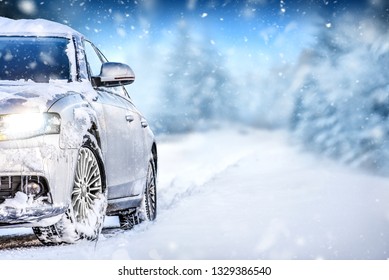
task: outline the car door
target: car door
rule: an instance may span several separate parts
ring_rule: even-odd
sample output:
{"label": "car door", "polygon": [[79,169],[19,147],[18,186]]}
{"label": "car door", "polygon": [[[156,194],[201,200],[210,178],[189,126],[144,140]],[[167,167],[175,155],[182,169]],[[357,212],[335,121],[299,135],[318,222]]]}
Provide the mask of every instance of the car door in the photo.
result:
{"label": "car door", "polygon": [[[94,98],[92,106],[104,112],[103,130],[105,131],[105,135],[106,147],[104,163],[108,189],[108,199],[126,197],[132,195],[132,181],[134,177],[129,168],[129,161],[130,155],[133,149],[133,144],[130,131],[134,121],[129,113],[128,108],[117,95],[117,88],[100,87],[95,89],[98,97]],[[88,41],[84,41],[85,53],[91,76],[99,74],[104,58],[94,46]]]}
{"label": "car door", "polygon": [[140,113],[132,102],[125,88],[123,87],[118,87],[118,92],[117,90],[118,97],[126,108],[127,112],[127,117],[132,119],[130,123],[129,122],[130,134],[131,150],[129,151],[128,164],[128,174],[131,174],[131,180],[134,185],[133,191],[133,195],[138,195],[143,188],[143,181],[147,174],[147,169],[150,152],[147,150],[145,138],[145,129],[148,125],[146,120],[141,113]]}

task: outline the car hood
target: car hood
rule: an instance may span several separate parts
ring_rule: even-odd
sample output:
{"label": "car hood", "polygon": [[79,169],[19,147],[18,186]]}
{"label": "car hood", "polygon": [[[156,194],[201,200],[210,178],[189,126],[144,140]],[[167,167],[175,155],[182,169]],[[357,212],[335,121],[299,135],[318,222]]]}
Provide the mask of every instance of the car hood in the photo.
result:
{"label": "car hood", "polygon": [[0,81],[0,114],[35,112],[45,112],[58,100],[65,96],[77,93],[71,85],[76,83],[69,83],[65,81],[50,83],[18,82]]}

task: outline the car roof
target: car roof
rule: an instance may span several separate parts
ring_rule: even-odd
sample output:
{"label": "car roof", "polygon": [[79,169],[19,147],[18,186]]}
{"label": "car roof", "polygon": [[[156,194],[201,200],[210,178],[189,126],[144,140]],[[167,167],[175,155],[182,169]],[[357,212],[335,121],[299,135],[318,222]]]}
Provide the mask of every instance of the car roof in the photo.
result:
{"label": "car roof", "polygon": [[83,37],[81,33],[78,32],[70,27],[66,25],[51,21],[43,19],[23,19],[15,20],[3,17],[0,17],[0,36],[4,35],[5,36],[43,36],[64,37],[71,38],[74,36]]}

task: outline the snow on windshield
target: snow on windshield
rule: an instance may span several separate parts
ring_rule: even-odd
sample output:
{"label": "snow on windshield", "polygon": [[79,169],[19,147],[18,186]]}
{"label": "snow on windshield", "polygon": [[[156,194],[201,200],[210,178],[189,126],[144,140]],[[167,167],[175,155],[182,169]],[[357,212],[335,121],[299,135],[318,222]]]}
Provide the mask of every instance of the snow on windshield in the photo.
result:
{"label": "snow on windshield", "polygon": [[[71,79],[75,80],[77,75],[74,46],[72,39],[72,35],[80,35],[78,32],[66,25],[43,19],[26,20],[24,19],[15,20],[3,17],[0,16],[0,35],[8,36],[31,37],[39,37],[39,40],[46,40],[42,37],[51,37],[59,38],[55,40],[60,40],[60,38],[68,38],[68,43],[65,51],[68,57],[68,62],[62,54],[62,51],[60,57],[57,56],[53,57],[53,52],[56,47],[60,47],[61,51],[64,48],[59,45],[53,46],[54,48],[45,53],[45,51],[34,54],[34,58],[27,54],[26,59],[30,62],[27,66],[27,68],[34,68],[39,63],[34,60],[39,60],[46,65],[55,64],[63,68],[64,69],[56,69],[55,74],[50,76],[54,78],[63,78],[69,74]],[[6,58],[10,58],[14,55],[8,53],[4,54]],[[69,66],[70,68],[70,72],[65,68]]]}
{"label": "snow on windshield", "polygon": [[70,66],[66,51],[69,40],[64,38],[36,37],[15,37],[7,36],[5,37],[0,37],[0,80],[31,80],[37,82],[48,82],[51,80],[70,80]]}

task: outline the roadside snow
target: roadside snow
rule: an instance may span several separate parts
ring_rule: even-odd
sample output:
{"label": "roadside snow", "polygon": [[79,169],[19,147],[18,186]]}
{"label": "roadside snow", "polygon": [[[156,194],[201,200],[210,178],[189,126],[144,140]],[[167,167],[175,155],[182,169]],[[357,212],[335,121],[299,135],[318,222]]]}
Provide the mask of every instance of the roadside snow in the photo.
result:
{"label": "roadside snow", "polygon": [[[389,255],[389,197],[388,178],[375,176],[303,153],[296,146],[291,144],[286,133],[276,132],[232,129],[161,138],[159,142],[159,215],[156,221],[139,225],[133,231],[103,234],[97,244],[85,242],[75,245],[65,246],[28,248],[0,251],[0,259],[387,259]],[[117,225],[117,220],[108,218],[105,225]],[[10,234],[9,230],[0,230],[0,234]]]}

